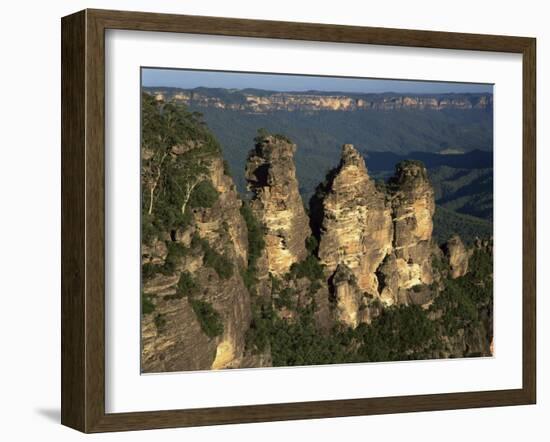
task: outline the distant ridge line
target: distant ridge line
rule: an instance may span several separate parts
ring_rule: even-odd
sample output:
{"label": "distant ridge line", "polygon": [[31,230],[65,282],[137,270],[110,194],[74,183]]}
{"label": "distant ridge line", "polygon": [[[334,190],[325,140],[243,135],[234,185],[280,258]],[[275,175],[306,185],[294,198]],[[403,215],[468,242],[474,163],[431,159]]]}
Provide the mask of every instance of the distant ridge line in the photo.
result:
{"label": "distant ridge line", "polygon": [[389,92],[385,93],[369,93],[314,91],[316,90],[283,92],[257,89],[233,89],[200,87],[191,89],[172,87],[148,87],[143,87],[143,91],[155,96],[159,101],[173,101],[196,107],[208,107],[231,110],[237,110],[255,113],[263,113],[280,110],[289,111],[317,111],[321,110],[344,111],[367,110],[395,110],[402,109],[435,110],[453,109],[468,110],[475,109],[492,110],[493,102],[493,94],[488,92],[478,93],[413,93],[409,94]]}

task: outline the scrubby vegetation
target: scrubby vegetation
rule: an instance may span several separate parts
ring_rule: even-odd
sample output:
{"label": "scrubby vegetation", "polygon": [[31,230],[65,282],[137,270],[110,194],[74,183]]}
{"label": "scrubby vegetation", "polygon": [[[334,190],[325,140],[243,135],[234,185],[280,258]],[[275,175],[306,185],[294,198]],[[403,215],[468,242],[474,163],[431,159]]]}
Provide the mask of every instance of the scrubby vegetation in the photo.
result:
{"label": "scrubby vegetation", "polygon": [[311,235],[305,240],[306,248],[310,255],[316,255],[319,246],[317,238],[315,236]]}
{"label": "scrubby vegetation", "polygon": [[177,265],[181,259],[189,253],[189,249],[180,243],[175,241],[167,242],[168,253],[165,259],[164,263],[160,268],[160,272],[166,275],[174,273]]}
{"label": "scrubby vegetation", "polygon": [[233,265],[229,259],[224,255],[219,253],[211,247],[207,240],[200,238],[196,233],[192,239],[191,246],[194,248],[201,248],[204,255],[203,258],[203,264],[207,267],[214,269],[219,277],[223,279],[229,279],[233,274]]}
{"label": "scrubby vegetation", "polygon": [[164,300],[181,299],[187,296],[190,298],[200,290],[198,284],[193,277],[189,272],[181,272],[176,289],[176,293],[172,295],[168,295],[164,296]]}
{"label": "scrubby vegetation", "polygon": [[296,294],[296,290],[289,287],[286,287],[277,293],[277,296],[273,298],[274,304],[276,308],[280,309],[284,307],[291,310],[296,308],[294,298]]}
{"label": "scrubby vegetation", "polygon": [[[478,249],[471,258],[471,272],[465,276],[454,280],[444,279],[445,288],[428,311],[416,305],[402,305],[383,308],[370,325],[361,324],[355,329],[339,324],[328,333],[320,333],[314,319],[315,303],[300,308],[295,305],[292,290],[281,289],[282,281],[272,278],[273,306],[264,304],[255,309],[252,323],[247,335],[247,348],[255,353],[270,349],[274,366],[307,365],[359,362],[376,362],[434,358],[446,349],[445,338],[452,338],[461,331],[466,335],[481,329],[492,335],[492,324],[486,323],[492,315],[492,255]],[[297,318],[294,322],[282,319],[275,310],[283,307],[297,310]],[[440,262],[441,269],[446,265]]]}
{"label": "scrubby vegetation", "polygon": [[220,254],[213,249],[209,246],[204,249],[204,257],[203,262],[205,266],[213,268],[221,279],[229,279],[233,274],[233,265],[229,259],[225,256]]}
{"label": "scrubby vegetation", "polygon": [[148,242],[161,233],[184,227],[190,223],[189,207],[209,207],[217,199],[217,193],[206,178],[209,155],[220,152],[219,144],[203,123],[200,115],[189,111],[181,104],[157,102],[153,96],[143,93],[142,98],[142,232],[144,241]]}
{"label": "scrubby vegetation", "polygon": [[154,319],[154,323],[157,329],[158,333],[162,333],[164,331],[166,324],[166,319],[164,315],[160,313],[156,314]]}
{"label": "scrubby vegetation", "polygon": [[418,306],[404,306],[388,308],[370,325],[362,324],[355,330],[341,325],[336,327],[328,334],[320,333],[314,321],[314,306],[300,309],[297,321],[290,322],[280,318],[271,309],[265,308],[256,313],[250,332],[247,337],[249,346],[261,352],[269,345],[274,366],[309,365],[355,362],[367,362],[418,359],[429,357],[432,351],[438,348],[436,326]]}
{"label": "scrubby vegetation", "polygon": [[196,208],[200,207],[207,208],[211,208],[218,199],[218,193],[209,180],[204,180],[197,184],[194,188],[189,198],[188,205],[189,208]]}
{"label": "scrubby vegetation", "polygon": [[147,315],[155,311],[155,305],[152,301],[152,300],[151,296],[146,294],[142,292],[141,295],[141,311],[142,315]]}
{"label": "scrubby vegetation", "polygon": [[257,275],[257,262],[261,255],[261,254],[265,247],[265,242],[263,238],[263,229],[261,225],[254,215],[248,203],[249,202],[243,202],[240,212],[246,224],[248,233],[248,261],[246,270],[242,272],[243,281],[249,290],[253,288],[257,282],[256,273]]}
{"label": "scrubby vegetation", "polygon": [[181,272],[180,278],[178,282],[177,289],[178,293],[182,296],[187,296],[195,294],[198,290],[198,286],[191,274],[188,272]]}
{"label": "scrubby vegetation", "polygon": [[253,315],[250,327],[247,331],[246,336],[246,350],[254,354],[262,353],[268,350],[271,342],[271,332],[275,315],[271,305],[264,303],[253,304]]}
{"label": "scrubby vegetation", "polygon": [[443,334],[447,336],[453,336],[461,329],[466,331],[480,328],[482,322],[492,317],[493,305],[493,276],[492,255],[477,249],[469,262],[470,272],[463,277],[446,281],[444,290],[436,299],[430,310],[441,313],[441,318],[439,322],[442,329]]}
{"label": "scrubby vegetation", "polygon": [[143,281],[145,281],[150,279],[157,273],[158,269],[159,266],[151,263],[143,263],[141,267],[141,273]]}
{"label": "scrubby vegetation", "polygon": [[316,256],[308,255],[306,259],[298,263],[294,263],[291,267],[290,273],[294,276],[298,278],[305,277],[312,281],[323,279],[323,267]]}
{"label": "scrubby vegetation", "polygon": [[211,338],[221,335],[224,331],[224,327],[219,313],[215,310],[211,304],[205,301],[192,299],[190,302],[200,324],[201,328],[206,335]]}

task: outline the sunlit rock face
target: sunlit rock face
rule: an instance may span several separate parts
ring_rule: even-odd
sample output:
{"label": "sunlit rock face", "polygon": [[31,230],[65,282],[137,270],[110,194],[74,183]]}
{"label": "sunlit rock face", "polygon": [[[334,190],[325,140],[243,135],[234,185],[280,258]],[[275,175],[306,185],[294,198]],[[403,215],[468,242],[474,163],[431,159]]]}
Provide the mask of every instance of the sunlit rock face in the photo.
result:
{"label": "sunlit rock face", "polygon": [[319,258],[326,267],[328,274],[333,274],[339,265],[345,265],[353,274],[360,293],[378,298],[386,305],[420,302],[423,297],[417,294],[412,297],[410,290],[416,286],[432,284],[433,280],[431,261],[432,249],[433,214],[435,209],[434,192],[422,162],[406,161],[397,165],[395,174],[384,188],[376,185],[369,176],[363,157],[352,145],[343,145],[340,165],[328,175],[320,196],[320,210],[322,221],[320,231]]}
{"label": "sunlit rock face", "polygon": [[334,314],[334,319],[338,322],[342,323],[352,328],[356,328],[359,324],[363,323],[370,324],[381,312],[382,305],[379,301],[377,297],[367,294],[358,287],[355,275],[345,264],[339,264],[331,278],[330,283],[333,289],[335,305]]}
{"label": "sunlit rock face", "polygon": [[[426,169],[422,163],[413,161],[404,161],[396,166],[396,174],[392,181],[393,191],[392,201],[393,219],[395,229],[394,248],[397,257],[417,264],[421,266],[430,253],[429,249],[433,230],[433,217],[435,209],[434,191],[428,179]],[[431,266],[422,268],[422,282],[431,283]]]}
{"label": "sunlit rock face", "polygon": [[[211,183],[217,192],[217,198],[211,207],[199,207],[192,210],[193,223],[172,232],[165,232],[151,243],[142,243],[142,263],[163,264],[168,257],[168,246],[177,246],[185,248],[186,252],[174,262],[174,267],[169,272],[159,273],[143,282],[143,293],[149,297],[155,306],[154,313],[142,315],[142,371],[149,372],[180,371],[229,368],[240,366],[245,355],[245,335],[251,319],[250,297],[238,269],[247,265],[248,235],[246,225],[240,213],[241,201],[232,178],[224,173],[223,160],[219,155],[213,154],[204,158],[206,170],[203,178]],[[192,237],[198,238],[233,264],[231,275],[222,279],[213,268],[205,265],[205,250],[193,244]],[[223,332],[215,336],[207,336],[196,310],[193,306],[194,300],[208,304],[218,313]],[[180,280],[184,274],[191,275],[198,289],[192,295],[178,288]],[[181,156],[185,151],[173,153]]]}
{"label": "sunlit rock face", "polygon": [[251,209],[265,228],[266,251],[269,271],[276,276],[284,275],[290,268],[293,263],[303,260],[307,255],[305,240],[311,233],[309,223],[299,191],[294,160],[296,146],[284,137],[275,135],[267,135],[258,139],[255,147],[249,154],[246,167],[246,176],[248,183],[248,188],[253,194],[251,202]]}
{"label": "sunlit rock face", "polygon": [[359,324],[359,311],[361,303],[361,296],[356,283],[356,279],[351,269],[344,264],[339,264],[332,278],[332,283],[334,290],[336,305],[336,319],[340,322],[354,328]]}
{"label": "sunlit rock face", "polygon": [[405,302],[403,296],[399,295],[399,290],[407,290],[419,284],[431,284],[433,280],[432,265],[431,260],[432,248],[433,217],[435,209],[434,191],[429,181],[426,169],[421,162],[413,161],[404,161],[397,165],[394,177],[389,181],[388,189],[391,200],[394,231],[392,256],[388,258],[379,273],[385,282],[381,290],[381,297],[386,304]]}
{"label": "sunlit rock face", "polygon": [[375,272],[386,255],[391,251],[393,231],[391,209],[383,193],[377,190],[374,181],[369,177],[363,156],[351,145],[343,145],[340,164],[334,171],[327,184],[327,191],[322,203],[322,224],[319,248],[319,258],[330,273],[334,272],[339,264],[344,264],[352,271],[361,290],[370,294],[378,294],[378,282]]}
{"label": "sunlit rock face", "polygon": [[228,237],[233,247],[238,258],[238,264],[242,266],[246,265],[248,257],[248,246],[247,229],[246,224],[240,213],[242,202],[232,177],[224,173],[223,159],[220,157],[215,157],[210,161],[209,168],[210,178],[219,195],[218,205],[223,213],[214,211],[205,211],[205,215],[197,224],[210,239],[214,243],[219,240],[220,232],[224,231],[228,233]]}

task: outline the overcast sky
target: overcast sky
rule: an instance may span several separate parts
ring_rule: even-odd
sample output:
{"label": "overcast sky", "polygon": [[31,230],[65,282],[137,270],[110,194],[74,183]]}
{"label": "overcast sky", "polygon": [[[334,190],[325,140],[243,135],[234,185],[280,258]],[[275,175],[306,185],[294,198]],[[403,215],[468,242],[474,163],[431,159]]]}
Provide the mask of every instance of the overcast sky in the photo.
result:
{"label": "overcast sky", "polygon": [[294,75],[245,73],[172,69],[142,68],[142,86],[169,86],[190,89],[198,87],[206,87],[233,88],[237,89],[252,88],[281,91],[305,91],[310,90],[344,92],[360,92],[364,93],[375,92],[421,93],[462,93],[471,92],[475,93],[486,92],[492,93],[493,86],[489,84],[457,83],[426,81],[383,80],[378,79],[329,77]]}

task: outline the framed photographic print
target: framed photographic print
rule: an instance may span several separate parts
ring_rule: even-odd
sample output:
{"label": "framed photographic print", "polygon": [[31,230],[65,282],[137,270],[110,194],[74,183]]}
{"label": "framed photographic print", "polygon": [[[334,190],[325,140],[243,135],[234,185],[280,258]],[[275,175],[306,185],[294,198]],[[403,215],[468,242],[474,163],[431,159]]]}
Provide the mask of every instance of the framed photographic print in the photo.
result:
{"label": "framed photographic print", "polygon": [[62,19],[62,423],[85,432],[97,432],[530,404],[536,401],[535,244],[535,40],[530,38],[95,10],[85,10]]}

